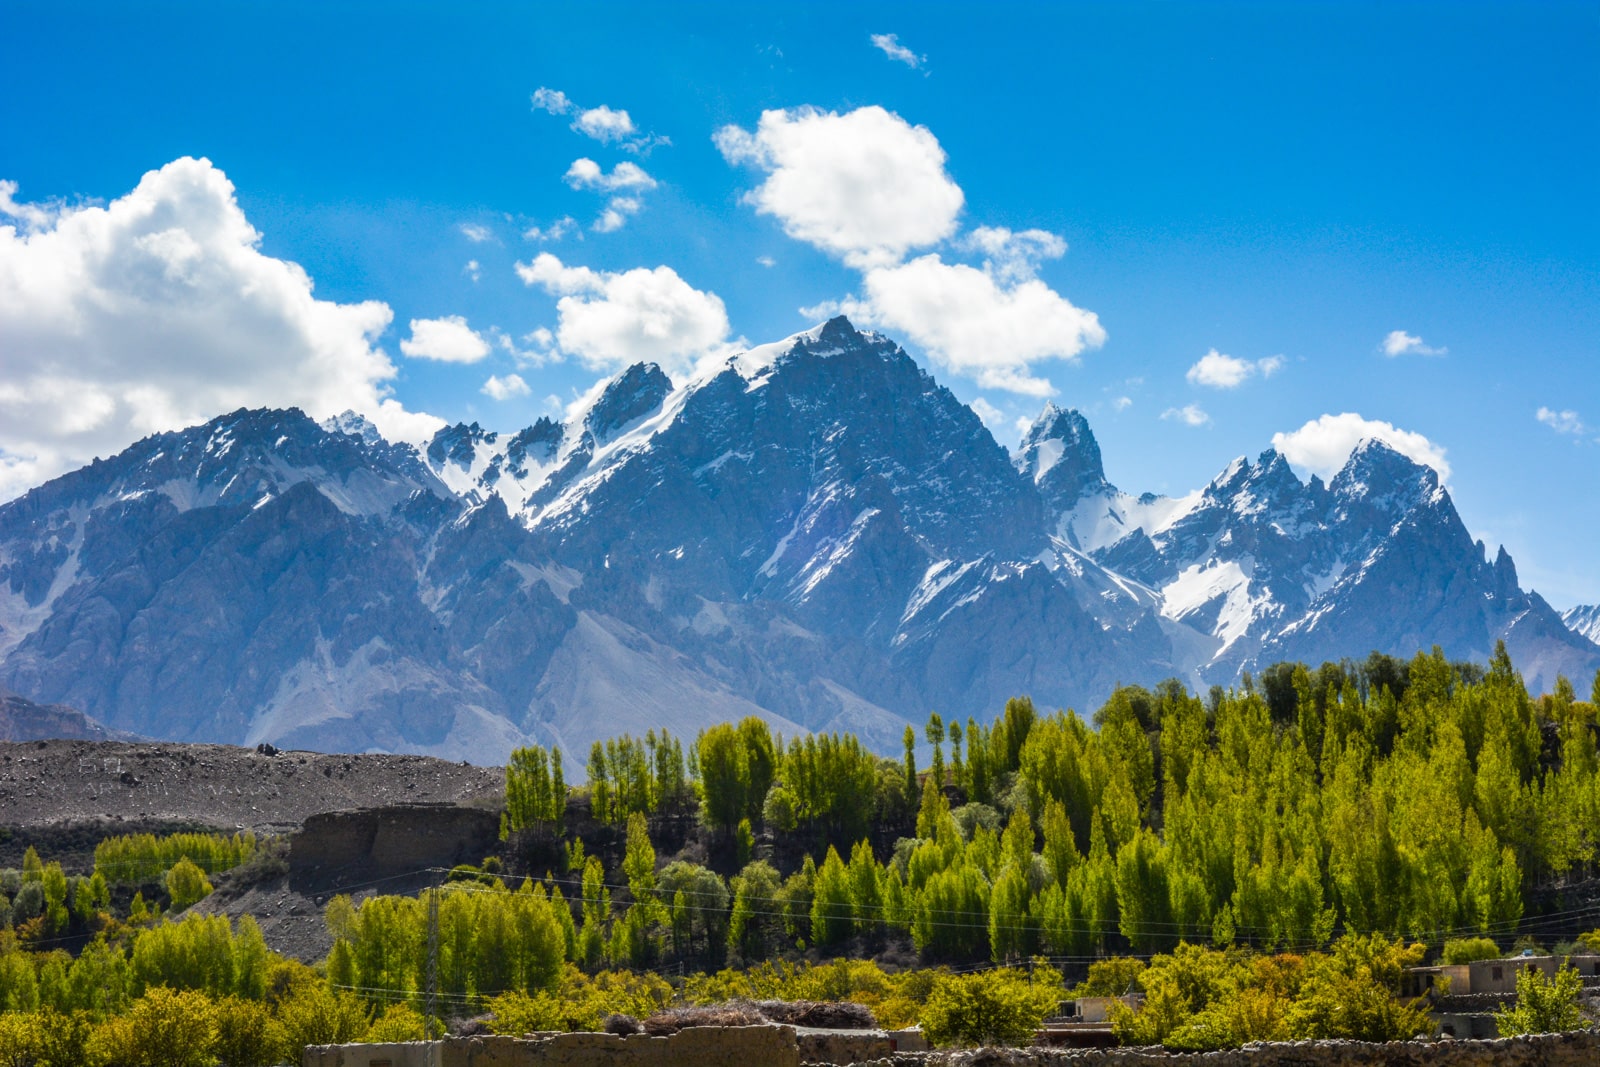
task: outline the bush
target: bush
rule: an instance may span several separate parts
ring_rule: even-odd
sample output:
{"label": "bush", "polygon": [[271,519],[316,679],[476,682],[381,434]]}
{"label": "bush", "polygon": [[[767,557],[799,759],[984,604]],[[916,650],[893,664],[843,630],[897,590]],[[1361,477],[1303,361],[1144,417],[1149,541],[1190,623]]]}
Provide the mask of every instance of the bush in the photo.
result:
{"label": "bush", "polygon": [[237,997],[229,997],[215,1003],[216,1039],[212,1049],[222,1067],[267,1067],[298,1051],[288,1049],[284,1029],[262,1003]]}
{"label": "bush", "polygon": [[210,894],[214,886],[207,880],[204,870],[184,856],[166,874],[165,883],[173,912],[181,912]]}
{"label": "bush", "polygon": [[1441,958],[1444,965],[1461,965],[1476,961],[1498,958],[1501,954],[1499,948],[1492,939],[1480,937],[1478,938],[1450,940],[1445,943]]}
{"label": "bush", "polygon": [[405,1042],[428,1040],[427,1022],[423,1015],[408,1004],[396,1003],[387,1008],[381,1017],[372,1024],[363,1039],[366,1043]]}
{"label": "bush", "polygon": [[96,1029],[89,1043],[91,1056],[120,1067],[209,1067],[214,1061],[214,1046],[217,1034],[215,1006],[207,996],[195,991],[176,991],[163,987],[154,987],[133,1003],[125,1014],[114,1017]]}
{"label": "bush", "polygon": [[1031,980],[1027,971],[1004,969],[965,975],[949,975],[934,986],[923,1008],[921,1022],[929,1041],[940,1046],[992,1044],[1013,1045],[1031,1041],[1045,1016],[1059,1004],[1062,990],[1058,974],[1054,980]]}
{"label": "bush", "polygon": [[1523,968],[1517,975],[1517,1001],[1515,1006],[1502,1008],[1496,1017],[1500,1036],[1505,1037],[1527,1034],[1550,1033],[1581,1029],[1587,1024],[1577,1002],[1582,983],[1577,971],[1564,964],[1553,979],[1547,978],[1540,969],[1532,967]]}
{"label": "bush", "polygon": [[1073,997],[1119,997],[1135,989],[1135,984],[1146,968],[1146,964],[1136,957],[1112,957],[1091,963],[1085,980],[1068,994]]}

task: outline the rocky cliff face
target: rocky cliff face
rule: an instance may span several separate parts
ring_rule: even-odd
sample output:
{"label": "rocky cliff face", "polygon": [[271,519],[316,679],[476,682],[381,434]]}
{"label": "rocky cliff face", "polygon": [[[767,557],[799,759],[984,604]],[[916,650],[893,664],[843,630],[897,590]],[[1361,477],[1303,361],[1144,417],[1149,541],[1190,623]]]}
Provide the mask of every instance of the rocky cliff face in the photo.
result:
{"label": "rocky cliff face", "polygon": [[892,750],[908,718],[993,714],[1007,696],[1028,692],[1046,706],[1094,707],[1116,682],[1223,681],[1277,658],[1322,659],[1443,644],[1451,655],[1483,657],[1503,637],[1535,686],[1593,674],[1600,650],[1519,586],[1509,557],[1491,562],[1469,538],[1435,475],[1376,442],[1363,445],[1331,483],[1301,482],[1276,452],[1237,462],[1186,498],[1132,497],[1107,483],[1094,434],[1081,414],[1048,406],[1013,456],[892,341],[838,319],[674,385],[657,366],[638,364],[601,386],[563,424],[544,419],[513,435],[464,424],[442,430],[422,453],[386,444],[364,420],[348,415],[319,426],[295,411],[241,411],[179,433],[159,435],[0,507],[0,682],[32,698],[79,706],[112,728],[177,739],[436,753],[494,763],[525,740],[561,744],[580,757],[592,738],[665,726],[685,735],[712,721],[759,714],[784,730],[849,728]]}
{"label": "rocky cliff face", "polygon": [[1562,613],[1561,617],[1564,624],[1575,633],[1591,641],[1600,642],[1600,605],[1579,605]]}

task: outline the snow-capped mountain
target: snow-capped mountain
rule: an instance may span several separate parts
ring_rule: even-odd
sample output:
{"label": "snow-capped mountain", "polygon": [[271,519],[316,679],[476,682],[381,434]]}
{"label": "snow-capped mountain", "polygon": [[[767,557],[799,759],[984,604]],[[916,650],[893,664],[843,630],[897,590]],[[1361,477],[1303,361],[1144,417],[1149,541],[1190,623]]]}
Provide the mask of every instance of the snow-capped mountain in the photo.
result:
{"label": "snow-capped mountain", "polygon": [[1562,621],[1572,631],[1589,640],[1600,644],[1600,605],[1579,605],[1562,613]]}
{"label": "snow-capped mountain", "polygon": [[178,433],[157,435],[0,507],[0,683],[35,700],[75,705],[114,728],[179,739],[430,752],[494,763],[524,740],[561,744],[580,758],[594,738],[664,726],[685,735],[710,722],[758,714],[786,731],[850,728],[886,751],[928,711],[989,717],[1012,695],[1028,692],[1043,705],[1092,709],[1117,682],[1224,682],[1279,658],[1321,660],[1442,645],[1452,656],[1482,658],[1503,637],[1532,685],[1593,675],[1600,651],[1518,583],[1511,561],[1471,542],[1434,472],[1368,441],[1330,483],[1302,483],[1275,451],[1235,463],[1184,498],[1127,495],[1106,481],[1095,436],[1082,415],[1048,405],[1012,456],[973,414],[886,337],[857,331],[842,317],[776,344],[756,347],[679,384],[643,363],[600,385],[560,423],[546,418],[513,435],[466,423],[442,430],[422,451],[388,444],[358,415],[316,424],[296,411],[241,411]]}

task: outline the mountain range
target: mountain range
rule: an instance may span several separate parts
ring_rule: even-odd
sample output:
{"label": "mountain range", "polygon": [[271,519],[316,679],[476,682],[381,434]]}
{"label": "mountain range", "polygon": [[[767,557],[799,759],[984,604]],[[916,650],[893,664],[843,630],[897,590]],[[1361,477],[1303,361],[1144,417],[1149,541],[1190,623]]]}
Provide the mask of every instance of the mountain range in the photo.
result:
{"label": "mountain range", "polygon": [[678,384],[653,364],[635,365],[599,386],[560,423],[546,418],[513,435],[463,423],[440,431],[424,449],[388,443],[359,415],[317,423],[297,410],[241,410],[182,431],[155,435],[0,506],[0,684],[33,700],[78,707],[111,729],[176,740],[429,753],[493,764],[525,741],[559,745],[581,760],[594,738],[666,727],[684,736],[711,722],[758,714],[784,731],[848,729],[885,752],[930,711],[988,719],[1013,694],[1089,712],[1119,683],[1231,684],[1262,665],[1444,648],[1451,657],[1485,660],[1500,639],[1535,689],[1600,669],[1596,613],[1563,619],[1537,594],[1521,589],[1511,558],[1472,541],[1436,473],[1376,441],[1364,441],[1332,480],[1303,482],[1276,451],[1238,460],[1186,497],[1132,496],[1107,482],[1097,441],[1082,414],[1047,405],[1013,454],[893,341],[838,318],[784,341],[747,350]]}

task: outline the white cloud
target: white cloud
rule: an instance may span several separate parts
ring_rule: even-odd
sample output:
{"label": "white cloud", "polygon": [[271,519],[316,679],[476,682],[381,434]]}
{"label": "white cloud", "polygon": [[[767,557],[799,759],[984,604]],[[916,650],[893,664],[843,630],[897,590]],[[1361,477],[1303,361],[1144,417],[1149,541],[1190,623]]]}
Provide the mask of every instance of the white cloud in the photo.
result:
{"label": "white cloud", "polygon": [[569,233],[578,232],[581,237],[576,220],[568,215],[545,227],[531,226],[522,234],[526,240],[545,242],[559,241]]}
{"label": "white cloud", "polygon": [[299,265],[264,254],[226,176],[205,159],[181,158],[143,176],[135,189],[104,206],[39,207],[14,202],[16,187],[8,183],[0,209],[0,308],[0,498],[7,498],[100,455],[110,455],[149,433],[188,426],[241,406],[297,406],[319,419],[351,408],[368,416],[392,439],[424,440],[444,423],[434,417],[407,411],[388,394],[396,368],[376,342],[392,320],[392,310],[380,301],[346,304],[314,298],[312,280]]}
{"label": "white cloud", "polygon": [[1106,335],[1094,313],[1078,308],[1036,278],[1008,286],[999,284],[990,272],[962,264],[945,263],[938,254],[929,254],[900,265],[869,270],[863,277],[863,295],[802,312],[818,318],[820,312],[842,312],[864,324],[883,326],[898,332],[922,347],[932,360],[951,371],[973,377],[981,386],[1034,396],[1053,395],[1051,383],[1030,373],[1032,363],[1048,359],[1074,359],[1084,348],[1102,345]]}
{"label": "white cloud", "polygon": [[701,358],[724,348],[730,329],[724,304],[715,294],[693,288],[667,266],[614,273],[564,265],[556,256],[544,252],[531,263],[517,263],[516,270],[525,283],[559,297],[557,305],[558,325],[553,337],[562,351],[576,356],[593,369],[613,370],[641,361],[655,361],[670,373],[687,371]]}
{"label": "white cloud", "polygon": [[776,266],[776,260],[770,256],[765,255],[757,257],[756,262],[760,265],[769,268]]}
{"label": "white cloud", "polygon": [[556,115],[562,115],[569,114],[574,110],[574,106],[564,92],[541,87],[532,94],[532,104],[535,109],[543,110]]}
{"label": "white cloud", "polygon": [[1067,251],[1066,242],[1059,236],[1040,229],[1030,229],[1014,233],[1005,227],[978,227],[957,244],[959,248],[984,254],[983,268],[1002,282],[1012,283],[1036,277],[1039,264],[1046,259],[1061,258]]}
{"label": "white cloud", "polygon": [[1128,409],[1133,403],[1132,398],[1124,395],[1114,398],[1111,403],[1114,410],[1119,413]]}
{"label": "white cloud", "polygon": [[467,261],[463,268],[463,274],[467,275],[475,284],[481,280],[481,265],[476,259]]}
{"label": "white cloud", "polygon": [[618,196],[612,198],[591,227],[595,232],[604,233],[614,232],[622,227],[628,218],[638,213],[642,207],[642,203],[638,198]]}
{"label": "white cloud", "polygon": [[554,337],[548,329],[540,327],[522,336],[522,343],[533,347],[522,347],[508,334],[496,328],[490,328],[495,344],[514,359],[519,367],[542,367],[549,363],[561,361],[561,355],[554,347]]}
{"label": "white cloud", "polygon": [[605,104],[586,108],[576,103],[563,92],[543,87],[532,93],[532,108],[560,116],[573,115],[572,130],[606,144],[614,144],[623,149],[635,153],[645,153],[659,145],[671,145],[670,139],[664,136],[641,133],[627,110],[613,108]]}
{"label": "white cloud", "polygon": [[579,112],[573,126],[575,130],[603,143],[619,141],[634,135],[637,131],[629,113],[623,109],[613,109],[605,104]]}
{"label": "white cloud", "polygon": [[400,342],[400,351],[408,357],[448,363],[475,363],[489,354],[490,346],[481,336],[470,328],[466,320],[460,316],[447,316],[439,319],[411,319],[409,325],[412,337]]}
{"label": "white cloud", "polygon": [[582,157],[573,162],[564,176],[564,180],[574,189],[589,189],[610,192],[622,190],[646,190],[656,188],[657,182],[638,165],[628,161],[619,162],[608,175],[593,159]]}
{"label": "white cloud", "polygon": [[749,162],[768,174],[764,182],[745,197],[759,212],[777,218],[789,236],[809,243],[861,269],[893,265],[913,249],[936,244],[953,234],[965,195],[945,171],[945,153],[932,133],[876,105],[841,114],[810,108],[764,111],[753,133],[731,124],[718,131],[713,140],[730,163]]}
{"label": "white cloud", "polygon": [[1537,420],[1563,435],[1583,435],[1589,430],[1577,412],[1572,410],[1557,411],[1541,406],[1536,413]]}
{"label": "white cloud", "polygon": [[513,373],[502,377],[491,375],[485,382],[480,391],[498,402],[517,397],[525,397],[531,394],[530,386],[518,375]]}
{"label": "white cloud", "polygon": [[914,69],[926,63],[927,56],[920,56],[898,42],[897,34],[872,34],[870,38],[872,45],[882,51],[889,59],[903,63]]}
{"label": "white cloud", "polygon": [[1179,421],[1190,427],[1198,427],[1208,425],[1211,421],[1211,416],[1196,404],[1191,403],[1181,408],[1169,408],[1160,415],[1161,420],[1172,420]]}
{"label": "white cloud", "polygon": [[1221,389],[1234,389],[1256,374],[1268,379],[1286,363],[1282,356],[1274,356],[1255,361],[1246,360],[1220,353],[1213,348],[1187,371],[1186,378],[1191,384]]}
{"label": "white cloud", "polygon": [[1400,429],[1388,422],[1366,419],[1358,414],[1348,412],[1337,415],[1325,414],[1290,433],[1275,433],[1272,439],[1272,446],[1292,464],[1329,478],[1341,468],[1359,443],[1367,439],[1377,439],[1416,462],[1435,468],[1443,482],[1450,477],[1450,467],[1445,458],[1445,450],[1421,434]]}
{"label": "white cloud", "polygon": [[493,239],[493,233],[488,227],[473,223],[464,223],[459,226],[459,231],[470,241],[474,243],[483,243]]}
{"label": "white cloud", "polygon": [[979,396],[972,401],[969,406],[986,426],[993,427],[999,426],[1004,420],[1003,412],[983,397]]}
{"label": "white cloud", "polygon": [[1382,349],[1387,356],[1392,358],[1408,354],[1428,356],[1445,356],[1449,351],[1444,347],[1433,347],[1424,343],[1421,337],[1410,334],[1403,330],[1393,330],[1387,335],[1382,343]]}

